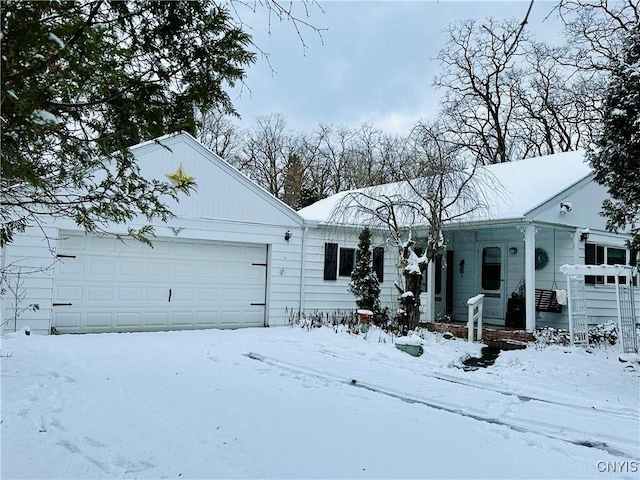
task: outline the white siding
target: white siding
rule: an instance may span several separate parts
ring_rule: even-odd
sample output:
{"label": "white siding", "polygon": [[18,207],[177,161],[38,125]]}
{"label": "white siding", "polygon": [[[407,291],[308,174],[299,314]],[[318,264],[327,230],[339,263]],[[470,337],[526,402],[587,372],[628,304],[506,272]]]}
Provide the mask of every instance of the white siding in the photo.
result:
{"label": "white siding", "polygon": [[[596,325],[611,321],[617,322],[617,305],[614,285],[585,285],[585,292],[587,303],[587,316],[589,325]],[[624,238],[611,232],[597,231],[591,231],[588,242],[600,245],[625,248],[625,242]],[[585,261],[585,242],[579,242],[578,251],[578,260],[577,264],[583,265]],[[635,288],[636,313],[637,319],[640,320],[640,288]]]}
{"label": "white siding", "polygon": [[[606,188],[596,183],[589,177],[574,187],[550,200],[532,213],[531,219],[536,222],[570,226],[581,228],[588,227],[592,230],[605,230],[606,218],[600,215],[602,203],[608,196]],[[570,203],[572,207],[571,211],[562,215],[559,208],[561,203]]]}
{"label": "white siding", "polygon": [[[197,191],[188,197],[183,195],[179,204],[168,202],[176,217],[165,223],[154,224],[156,237],[177,237],[185,239],[261,244],[268,246],[267,297],[267,323],[271,326],[287,324],[287,309],[298,309],[300,305],[300,272],[302,237],[302,220],[294,211],[248,179],[185,133],[161,140],[170,150],[151,142],[133,149],[145,177],[168,181],[165,175],[175,172],[181,163],[186,174],[196,177]],[[76,230],[77,226],[70,220],[52,220],[46,230],[49,242],[45,241],[40,229],[31,229],[22,235],[17,235],[15,241],[4,249],[3,265],[16,264],[36,271],[51,266],[55,259],[49,248],[55,252],[58,230]],[[36,333],[49,333],[54,283],[53,269],[34,273],[24,280],[24,290],[28,293],[22,304],[39,303],[39,312],[24,311],[18,322],[18,328],[27,325]],[[111,233],[126,233],[128,227],[138,228],[147,223],[144,219],[137,219],[127,225],[111,225],[104,228]],[[1,309],[5,319],[10,315],[9,298],[5,295]],[[292,238],[287,242],[284,237],[286,231],[291,231]]]}
{"label": "white siding", "polygon": [[[340,247],[357,249],[360,229],[340,229],[320,227],[310,229],[307,238],[305,269],[303,273],[305,280],[304,310],[308,312],[318,311],[325,312],[333,312],[339,310],[352,310],[356,308],[354,296],[347,289],[351,277],[338,276],[336,280],[324,280],[324,255],[326,242],[337,243]],[[394,282],[397,278],[397,270],[395,266],[397,262],[397,253],[395,249],[386,244],[386,236],[379,232],[373,232],[372,246],[384,246],[384,281],[380,284],[381,290],[381,304],[390,308],[390,315],[394,314],[397,307],[397,293],[394,286]]]}
{"label": "white siding", "polygon": [[155,178],[161,181],[168,181],[166,174],[174,173],[181,163],[186,174],[195,177],[196,191],[187,196],[181,195],[179,203],[167,202],[176,216],[191,218],[208,218],[228,221],[288,226],[292,223],[301,225],[302,221],[295,212],[200,144],[185,133],[161,141],[168,149],[154,143],[135,148],[134,152],[143,175],[148,178]]}
{"label": "white siding", "polygon": [[[8,332],[28,326],[33,333],[42,334],[49,333],[52,308],[53,274],[53,265],[55,260],[56,230],[51,228],[28,228],[25,233],[16,235],[14,244],[10,244],[3,249],[2,266],[6,273],[3,277],[2,287],[6,290],[4,295],[0,298],[2,305],[0,312],[2,318],[0,332]],[[17,302],[18,309],[22,311],[14,324],[16,299],[16,295],[23,298]],[[39,310],[23,309],[32,304],[39,305]]]}

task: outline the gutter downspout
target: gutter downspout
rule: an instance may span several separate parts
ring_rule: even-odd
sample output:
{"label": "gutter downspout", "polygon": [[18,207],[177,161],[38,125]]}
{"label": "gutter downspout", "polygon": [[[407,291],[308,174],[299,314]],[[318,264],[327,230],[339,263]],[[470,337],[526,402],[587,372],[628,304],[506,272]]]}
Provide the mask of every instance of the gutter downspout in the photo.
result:
{"label": "gutter downspout", "polygon": [[302,240],[301,249],[300,275],[299,296],[299,310],[300,314],[304,309],[305,299],[306,271],[306,260],[307,238],[309,227],[305,224],[303,228]]}

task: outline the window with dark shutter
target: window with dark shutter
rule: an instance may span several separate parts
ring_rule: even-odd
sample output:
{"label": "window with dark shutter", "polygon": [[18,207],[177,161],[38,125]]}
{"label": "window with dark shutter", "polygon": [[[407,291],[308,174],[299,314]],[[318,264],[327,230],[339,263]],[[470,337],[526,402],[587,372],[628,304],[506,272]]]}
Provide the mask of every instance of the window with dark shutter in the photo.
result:
{"label": "window with dark shutter", "polygon": [[[585,243],[585,265],[627,265],[631,263],[628,256],[628,250],[618,247],[606,246],[590,243]],[[614,276],[603,276],[585,275],[585,284],[597,285],[610,284],[616,283]],[[626,278],[621,276],[620,283],[626,283]]]}
{"label": "window with dark shutter", "polygon": [[379,283],[382,283],[384,280],[384,247],[375,247],[373,250],[373,269],[377,276]]}
{"label": "window with dark shutter", "polygon": [[324,280],[337,280],[338,250],[338,244],[334,243],[325,243],[324,273]]}
{"label": "window with dark shutter", "polygon": [[[585,265],[600,265],[605,264],[604,247],[602,246],[591,243],[585,243]],[[604,284],[604,276],[599,276],[585,275],[585,284]]]}
{"label": "window with dark shutter", "polygon": [[355,248],[340,248],[340,252],[339,273],[340,276],[350,276],[354,268],[355,262]]}

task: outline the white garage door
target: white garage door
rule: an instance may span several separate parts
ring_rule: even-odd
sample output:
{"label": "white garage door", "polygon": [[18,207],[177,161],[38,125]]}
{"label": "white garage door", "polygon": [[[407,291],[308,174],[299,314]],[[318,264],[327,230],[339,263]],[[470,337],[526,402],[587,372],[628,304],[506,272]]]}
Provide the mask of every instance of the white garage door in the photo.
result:
{"label": "white garage door", "polygon": [[154,239],[152,248],[134,240],[122,241],[112,238],[104,238],[75,233],[63,233],[57,247],[58,261],[55,274],[53,326],[61,333],[145,331],[174,329],[231,328],[265,325],[266,266],[267,245],[211,242],[177,239]]}

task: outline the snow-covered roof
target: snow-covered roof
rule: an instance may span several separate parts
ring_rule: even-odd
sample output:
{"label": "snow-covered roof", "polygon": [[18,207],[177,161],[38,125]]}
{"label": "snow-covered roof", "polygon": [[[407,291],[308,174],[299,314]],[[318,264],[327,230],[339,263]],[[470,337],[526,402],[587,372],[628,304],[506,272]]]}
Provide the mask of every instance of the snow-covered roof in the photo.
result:
{"label": "snow-covered roof", "polygon": [[[591,169],[584,159],[584,151],[574,151],[532,158],[511,162],[480,167],[474,176],[475,189],[481,193],[483,207],[465,214],[455,222],[477,222],[521,219],[533,210],[566,190],[591,174]],[[377,186],[341,192],[319,201],[298,211],[305,220],[323,223],[362,223],[351,216],[351,221],[342,214],[342,220],[336,221],[336,211],[344,208],[346,202],[359,193],[374,197],[411,190],[404,181]]]}

